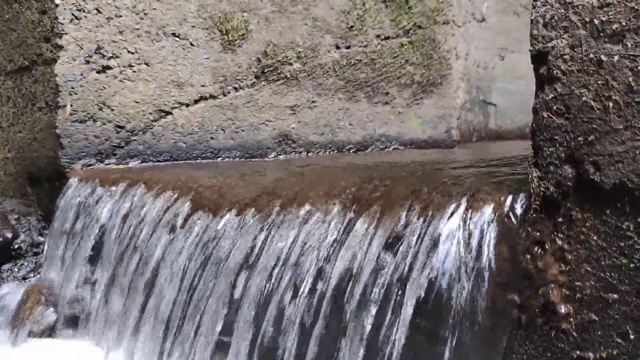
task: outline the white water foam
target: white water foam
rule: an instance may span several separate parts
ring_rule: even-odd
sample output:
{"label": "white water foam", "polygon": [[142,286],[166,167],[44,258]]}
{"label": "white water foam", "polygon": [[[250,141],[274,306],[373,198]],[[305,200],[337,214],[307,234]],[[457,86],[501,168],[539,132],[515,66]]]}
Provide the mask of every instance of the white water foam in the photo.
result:
{"label": "white water foam", "polygon": [[121,360],[115,355],[107,357],[103,350],[87,341],[75,340],[47,339],[30,339],[16,348],[6,344],[0,344],[0,359],[5,360],[103,360]]}

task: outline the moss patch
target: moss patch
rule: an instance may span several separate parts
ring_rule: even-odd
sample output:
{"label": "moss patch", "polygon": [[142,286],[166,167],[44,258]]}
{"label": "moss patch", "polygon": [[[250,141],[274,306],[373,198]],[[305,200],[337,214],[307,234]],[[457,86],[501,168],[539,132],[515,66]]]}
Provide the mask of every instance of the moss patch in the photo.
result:
{"label": "moss patch", "polygon": [[254,75],[256,79],[261,81],[278,82],[297,79],[308,76],[310,67],[312,67],[311,59],[313,58],[313,52],[311,49],[277,44],[270,41],[256,60],[255,74]]}
{"label": "moss patch", "polygon": [[440,45],[437,38],[421,34],[410,38],[385,42],[364,50],[346,53],[333,65],[332,70],[335,75],[344,82],[348,88],[372,96],[379,91],[384,91],[384,88],[393,87],[411,90],[414,96],[421,94],[428,93],[441,83],[448,68],[446,59],[439,50]]}
{"label": "moss patch", "polygon": [[409,36],[431,29],[437,28],[440,24],[444,15],[444,6],[439,1],[417,0],[387,0],[383,1],[392,14],[392,20],[395,27],[403,36]]}
{"label": "moss patch", "polygon": [[352,0],[344,12],[344,24],[345,30],[343,36],[344,38],[348,38],[363,34],[367,34],[371,29],[381,26],[385,23],[385,14],[383,13],[384,9],[381,2],[377,0]]}
{"label": "moss patch", "polygon": [[250,24],[248,19],[241,15],[226,11],[215,15],[214,19],[216,32],[217,32],[220,38],[220,42],[223,48],[228,51],[233,51],[239,48],[250,37]]}
{"label": "moss patch", "polygon": [[448,72],[449,64],[439,30],[445,15],[443,5],[438,2],[421,0],[353,0],[344,12],[344,26],[339,37],[345,42],[336,46],[337,56],[321,53],[315,44],[298,45],[269,43],[256,60],[255,77],[258,81],[279,82],[293,81],[305,78],[313,78],[321,86],[315,86],[318,91],[340,92],[350,97],[364,97],[371,100],[380,96],[387,96],[392,88],[410,92],[410,97],[417,98],[430,93],[441,85]]}
{"label": "moss patch", "polygon": [[[449,67],[447,58],[439,30],[445,16],[443,3],[433,0],[354,0],[345,12],[345,39],[355,42],[353,51],[342,53],[339,60],[335,62],[332,68],[333,73],[345,83],[346,88],[362,92],[369,97],[390,87],[409,89],[414,97],[430,92],[442,82],[446,75]],[[375,39],[372,43],[369,39]]]}

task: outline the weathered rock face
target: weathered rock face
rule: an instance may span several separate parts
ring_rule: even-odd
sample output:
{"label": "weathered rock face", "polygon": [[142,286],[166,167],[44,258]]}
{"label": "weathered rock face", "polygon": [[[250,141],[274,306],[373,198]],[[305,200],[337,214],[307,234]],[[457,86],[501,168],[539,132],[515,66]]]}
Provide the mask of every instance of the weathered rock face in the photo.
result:
{"label": "weathered rock face", "polygon": [[640,76],[640,2],[632,0],[601,0],[586,2],[536,0],[533,7],[532,24],[532,57],[536,78],[536,94],[532,132],[534,156],[532,174],[534,202],[525,260],[533,272],[525,285],[529,290],[523,307],[524,319],[510,341],[506,357],[510,359],[635,359],[640,353],[640,343],[637,339],[640,321],[638,283],[640,260],[640,101],[638,83]]}
{"label": "weathered rock face", "polygon": [[57,20],[54,1],[42,1],[36,0],[18,1],[13,0],[0,2],[0,90],[0,161],[0,196],[23,199],[34,195],[46,213],[52,212],[58,185],[64,178],[58,155],[60,145],[56,130],[56,124],[58,100],[58,89],[54,67],[59,49],[54,32]]}
{"label": "weathered rock face", "polygon": [[[17,240],[13,229],[6,233],[7,226],[0,224],[0,266],[0,282],[29,279],[36,275],[39,268],[44,232],[44,226],[41,215],[48,220],[52,216],[56,198],[65,180],[65,175],[59,160],[60,144],[56,129],[59,94],[54,67],[60,47],[54,30],[57,22],[55,0],[0,1],[0,211],[8,215],[22,236]],[[12,263],[4,264],[9,259]]]}
{"label": "weathered rock face", "polygon": [[64,49],[55,70],[62,90],[59,126],[64,145],[63,156],[65,163],[187,160],[222,157],[266,157],[274,154],[391,147],[395,143],[414,147],[453,146],[459,140],[475,140],[491,137],[528,137],[530,114],[519,109],[530,107],[533,96],[533,78],[528,57],[529,0],[505,1],[498,0],[404,1],[357,0],[349,1],[267,0],[249,2],[192,0],[180,2],[127,3],[102,0],[62,0],[58,11]]}

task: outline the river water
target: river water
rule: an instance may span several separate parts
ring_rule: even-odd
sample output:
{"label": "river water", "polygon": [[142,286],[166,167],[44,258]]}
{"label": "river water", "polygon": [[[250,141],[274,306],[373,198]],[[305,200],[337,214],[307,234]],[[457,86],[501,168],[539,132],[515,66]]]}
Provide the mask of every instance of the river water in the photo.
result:
{"label": "river water", "polygon": [[[496,289],[496,273],[510,252],[501,252],[513,238],[528,200],[515,184],[524,176],[523,154],[513,157],[517,172],[499,153],[483,158],[432,160],[430,153],[412,153],[396,159],[335,158],[317,163],[297,159],[283,168],[281,163],[208,164],[198,163],[131,169],[103,169],[85,172],[69,182],[58,204],[56,216],[49,232],[42,275],[38,281],[52,285],[57,295],[57,339],[32,339],[17,347],[1,346],[2,359],[56,358],[164,360],[237,359],[496,359],[505,330],[494,330],[495,296],[507,296]],[[0,324],[5,331],[25,285],[7,283],[0,288]]]}

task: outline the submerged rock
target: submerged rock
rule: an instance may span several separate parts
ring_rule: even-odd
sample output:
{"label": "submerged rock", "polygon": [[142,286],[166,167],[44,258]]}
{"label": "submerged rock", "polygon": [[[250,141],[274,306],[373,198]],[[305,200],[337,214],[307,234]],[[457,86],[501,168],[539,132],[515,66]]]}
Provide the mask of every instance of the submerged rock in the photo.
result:
{"label": "submerged rock", "polygon": [[[12,283],[0,284],[0,333],[4,334],[8,328],[12,317],[22,296],[22,294],[28,285],[25,283]],[[0,342],[5,339],[1,338]]]}
{"label": "submerged rock", "polygon": [[44,338],[53,337],[55,333],[55,328],[58,318],[57,309],[57,296],[50,286],[44,283],[34,282],[27,286],[22,295],[10,322],[10,329],[12,341],[15,345],[21,343],[28,338]]}

